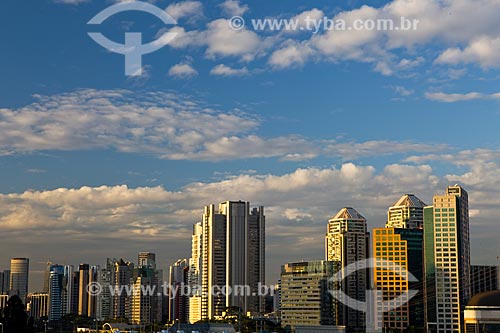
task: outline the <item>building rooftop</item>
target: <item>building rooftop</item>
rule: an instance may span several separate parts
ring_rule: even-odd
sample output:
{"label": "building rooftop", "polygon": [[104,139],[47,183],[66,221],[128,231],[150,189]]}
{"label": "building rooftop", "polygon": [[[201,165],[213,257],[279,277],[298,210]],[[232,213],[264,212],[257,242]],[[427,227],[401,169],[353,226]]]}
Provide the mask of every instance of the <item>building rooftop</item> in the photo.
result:
{"label": "building rooftop", "polygon": [[391,206],[393,207],[402,206],[409,207],[413,207],[422,208],[426,206],[427,206],[423,201],[414,195],[412,194],[405,194],[397,201]]}
{"label": "building rooftop", "polygon": [[478,294],[472,297],[467,306],[471,306],[479,307],[477,306],[492,307],[500,307],[500,290],[493,290],[495,291],[491,291]]}
{"label": "building rooftop", "polygon": [[362,215],[353,208],[351,207],[343,207],[332,219],[338,219],[357,220],[366,220]]}

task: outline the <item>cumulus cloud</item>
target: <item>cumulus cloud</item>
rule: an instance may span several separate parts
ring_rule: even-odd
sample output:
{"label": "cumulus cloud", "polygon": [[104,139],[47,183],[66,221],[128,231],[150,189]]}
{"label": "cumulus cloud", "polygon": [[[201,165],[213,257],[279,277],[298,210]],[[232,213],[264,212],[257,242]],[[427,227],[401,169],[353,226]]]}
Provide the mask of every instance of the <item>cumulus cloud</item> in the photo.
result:
{"label": "cumulus cloud", "polygon": [[181,1],[183,2],[172,3],[166,8],[166,12],[176,20],[178,20],[182,18],[189,17],[199,16],[203,14],[203,4],[198,1]]}
{"label": "cumulus cloud", "polygon": [[[148,248],[159,248],[157,244],[163,244],[166,255],[181,243],[185,256],[189,255],[191,225],[200,219],[204,205],[229,199],[236,200],[249,200],[255,205],[266,205],[267,226],[266,237],[268,244],[271,268],[290,260],[321,258],[323,251],[323,240],[327,219],[344,206],[353,206],[368,218],[370,228],[384,226],[386,209],[404,193],[414,193],[430,204],[433,195],[444,190],[446,186],[458,182],[464,185],[470,194],[470,206],[473,211],[473,219],[471,223],[473,242],[484,235],[474,232],[477,225],[489,231],[496,229],[496,221],[493,217],[499,214],[500,200],[498,195],[500,165],[490,158],[499,155],[471,151],[458,154],[468,161],[464,172],[456,174],[441,175],[428,164],[390,164],[377,168],[373,166],[348,163],[335,167],[319,167],[301,168],[285,174],[238,174],[219,181],[190,183],[175,191],[162,187],[146,187],[130,188],[125,185],[55,189],[42,191],[30,191],[0,195],[0,229],[8,248],[23,248],[47,251],[66,242],[71,242],[70,249],[86,248],[90,241],[102,261],[104,254],[112,256],[117,249],[110,248],[108,244],[126,244],[130,248],[137,244],[148,244]],[[24,244],[14,244],[10,239],[17,239],[16,235],[22,235]],[[481,244],[491,243],[491,236],[486,235]],[[289,244],[301,244],[302,247],[290,247]],[[482,158],[476,159],[477,152]],[[95,239],[107,241],[94,242]]]}
{"label": "cumulus cloud", "polygon": [[436,63],[441,64],[449,64],[453,65],[464,64],[477,64],[486,69],[491,68],[496,68],[500,67],[500,59],[498,55],[500,52],[500,37],[492,38],[483,36],[479,38],[472,40],[468,46],[464,49],[458,48],[450,48],[446,50],[436,59]]}
{"label": "cumulus cloud", "polygon": [[180,63],[171,67],[168,72],[168,75],[173,77],[180,78],[190,78],[195,76],[199,74],[198,73],[190,64],[186,63]]}
{"label": "cumulus cloud", "polygon": [[240,1],[236,0],[225,0],[220,6],[225,14],[231,16],[240,16],[247,12],[250,8],[245,4],[241,4]]}
{"label": "cumulus cloud", "polygon": [[223,64],[220,64],[216,66],[210,71],[210,74],[214,75],[223,76],[242,76],[247,75],[249,74],[249,70],[245,67],[239,68],[234,68],[227,66]]}

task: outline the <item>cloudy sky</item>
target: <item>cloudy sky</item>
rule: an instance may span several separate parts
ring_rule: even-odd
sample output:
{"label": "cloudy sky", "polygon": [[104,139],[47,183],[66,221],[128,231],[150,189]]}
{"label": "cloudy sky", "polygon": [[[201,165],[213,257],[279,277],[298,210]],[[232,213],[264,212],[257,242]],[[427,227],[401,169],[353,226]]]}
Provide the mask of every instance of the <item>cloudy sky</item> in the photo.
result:
{"label": "cloudy sky", "polygon": [[[450,184],[460,183],[468,190],[470,199],[473,264],[498,264],[498,226],[500,215],[500,138],[499,134],[500,2],[495,0],[292,1],[288,0],[218,1],[150,1],[176,19],[176,26],[165,26],[162,21],[144,12],[117,13],[98,27],[86,25],[93,16],[114,3],[110,0],[3,0],[0,5],[0,176],[0,269],[7,269],[10,256],[31,257],[32,290],[39,289],[44,262],[103,264],[107,256],[135,260],[137,251],[155,251],[164,270],[178,258],[189,257],[191,225],[200,219],[204,205],[225,200],[244,200],[267,207],[267,274],[270,282],[275,282],[281,264],[294,260],[324,258],[323,238],[328,218],[344,206],[352,206],[368,218],[369,228],[384,226],[386,209],[404,193],[414,193],[427,203]],[[360,31],[256,30],[250,23],[256,19],[295,19],[303,28],[306,16],[320,21],[323,17],[350,22],[359,19],[419,20],[418,29],[409,31]],[[143,57],[143,74],[131,77],[124,74],[124,56],[104,50],[86,34],[97,31],[122,44],[125,32],[142,32],[144,43],[174,32],[176,37],[164,48]],[[230,17],[241,16],[247,24],[240,30],[230,29]]]}

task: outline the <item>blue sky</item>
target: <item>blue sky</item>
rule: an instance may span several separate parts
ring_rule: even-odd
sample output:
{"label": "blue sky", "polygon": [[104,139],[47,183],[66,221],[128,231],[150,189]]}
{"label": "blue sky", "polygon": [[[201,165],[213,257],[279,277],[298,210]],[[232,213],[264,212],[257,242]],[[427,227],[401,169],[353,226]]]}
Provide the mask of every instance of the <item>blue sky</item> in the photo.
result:
{"label": "blue sky", "polygon": [[[241,199],[268,206],[268,277],[275,280],[281,264],[290,260],[323,258],[322,244],[327,219],[344,206],[353,206],[368,218],[370,228],[384,225],[386,209],[407,191],[430,203],[433,195],[456,181],[466,187],[470,196],[474,261],[493,264],[500,253],[495,244],[499,203],[499,103],[500,31],[495,14],[500,10],[500,4],[492,0],[346,1],[228,1],[210,2],[157,0],[152,3],[177,19],[177,25],[165,27],[160,20],[145,13],[130,12],[114,15],[98,27],[86,25],[90,18],[115,2],[90,0],[4,0],[0,5],[2,51],[0,55],[0,225],[2,236],[0,267],[7,266],[10,256],[33,257],[33,272],[42,270],[41,262],[49,260],[63,264],[103,263],[106,256],[133,259],[139,250],[156,250],[163,267],[189,254],[190,226],[201,216],[203,205],[229,199]],[[256,31],[251,25],[251,19],[297,19],[304,17],[352,20],[407,17],[421,21],[415,31],[298,31]],[[106,51],[86,34],[98,31],[121,44],[125,32],[142,32],[146,42],[166,31],[177,32],[176,38],[164,48],[143,57],[143,76],[124,76],[124,56]],[[248,24],[240,31],[231,30],[228,20],[234,15],[242,16]]]}

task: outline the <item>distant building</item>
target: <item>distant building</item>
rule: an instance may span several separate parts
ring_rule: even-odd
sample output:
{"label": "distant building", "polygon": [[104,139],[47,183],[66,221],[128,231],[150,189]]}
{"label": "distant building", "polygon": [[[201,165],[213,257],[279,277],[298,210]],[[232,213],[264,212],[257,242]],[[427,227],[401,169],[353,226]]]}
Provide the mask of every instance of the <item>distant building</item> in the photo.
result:
{"label": "distant building", "polygon": [[496,266],[481,266],[471,265],[471,294],[474,295],[486,292],[500,289],[500,267]]}
{"label": "distant building", "polygon": [[468,303],[465,309],[464,315],[465,331],[467,333],[487,333],[500,332],[500,290],[496,290],[475,295]]}
{"label": "distant building", "polygon": [[133,324],[146,324],[160,322],[162,318],[162,299],[161,295],[162,279],[163,272],[156,269],[155,254],[147,252],[141,252],[139,255],[139,263],[141,266],[134,270],[132,282],[132,295],[128,298],[127,302],[129,310],[128,317]]}
{"label": "distant building", "polygon": [[201,299],[202,269],[203,230],[202,223],[199,222],[193,225],[192,244],[191,258],[189,260],[189,285],[192,291],[192,292],[189,298],[189,321],[192,325],[202,319]]}
{"label": "distant building", "polygon": [[[114,264],[114,286],[119,290],[125,286],[130,286],[132,282],[134,271],[134,264],[130,262],[125,262],[122,258]],[[120,318],[124,319],[128,317],[128,310],[127,306],[128,298],[127,294],[122,292],[123,293],[115,293],[113,300],[113,318]]]}
{"label": "distant building", "polygon": [[103,320],[108,319],[113,317],[113,299],[111,289],[114,285],[115,264],[118,260],[107,258],[105,267],[98,270],[97,275],[97,281],[102,288],[102,292],[96,296],[96,318],[99,320]]}
{"label": "distant building", "polygon": [[63,315],[72,314],[78,314],[79,298],[79,271],[74,271],[74,266],[70,265],[66,265],[64,268],[63,294]]}
{"label": "distant building", "polygon": [[305,262],[288,263],[282,266],[280,279],[281,279],[280,291],[281,299],[280,310],[282,327],[292,329],[299,325],[334,325],[336,310],[335,303],[331,292],[334,286],[331,280],[334,275],[340,268],[340,262],[324,261],[311,261]]}
{"label": "distant building", "polygon": [[57,321],[63,316],[64,312],[64,276],[65,270],[64,266],[58,265],[51,265],[49,269],[49,321]]}
{"label": "distant building", "polygon": [[10,286],[10,270],[5,270],[2,272],[0,272],[0,295],[7,294],[9,294]]}
{"label": "distant building", "polygon": [[139,252],[138,257],[138,267],[146,267],[156,269],[156,255],[155,253],[147,252]]}
{"label": "distant building", "polygon": [[170,266],[169,277],[169,285],[173,292],[170,293],[169,306],[169,321],[172,322],[179,321],[186,324],[189,320],[189,296],[185,294],[186,288],[189,284],[188,278],[189,276],[189,263],[187,259],[182,259]]}
{"label": "distant building", "polygon": [[[367,270],[361,262],[368,258],[369,238],[366,219],[358,212],[353,208],[347,207],[342,209],[328,221],[326,240],[326,260],[331,261],[340,262],[342,269],[343,279],[341,285],[343,292],[352,299],[366,302],[366,291],[369,285],[369,278]],[[353,309],[355,305],[346,300],[338,313],[335,324],[345,326],[354,331],[361,331],[365,329],[365,313]],[[350,266],[355,268],[353,274],[344,274],[345,267]]]}
{"label": "distant building", "polygon": [[78,312],[79,315],[87,316],[95,319],[96,313],[96,295],[93,295],[88,292],[88,286],[93,284],[97,282],[97,272],[100,268],[97,266],[91,266],[87,264],[81,264],[79,267],[79,273]]}
{"label": "distant building", "polygon": [[8,299],[9,299],[9,295],[0,295],[0,309],[2,309],[6,307]]}
{"label": "distant building", "polygon": [[49,293],[30,293],[28,296],[28,303],[27,310],[30,316],[37,320],[43,318],[47,318],[49,315]]}
{"label": "distant building", "polygon": [[11,258],[10,275],[10,284],[9,291],[10,295],[17,295],[20,297],[24,304],[26,304],[28,291],[29,269],[29,258]]}

